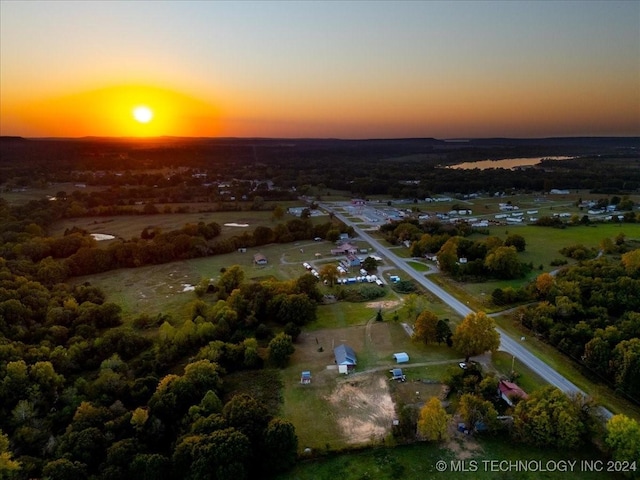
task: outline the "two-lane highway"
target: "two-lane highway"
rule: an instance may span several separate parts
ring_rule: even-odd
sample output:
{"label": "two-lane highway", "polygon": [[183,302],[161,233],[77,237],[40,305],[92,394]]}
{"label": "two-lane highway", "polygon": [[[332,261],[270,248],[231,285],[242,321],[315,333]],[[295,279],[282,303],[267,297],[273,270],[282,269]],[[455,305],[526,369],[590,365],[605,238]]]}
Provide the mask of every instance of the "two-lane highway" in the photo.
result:
{"label": "two-lane highway", "polygon": [[[359,237],[363,239],[376,248],[378,252],[426,289],[438,297],[463,317],[474,312],[466,305],[440,287],[429,280],[422,274],[414,269],[389,249],[340,213],[335,211],[330,205],[322,204],[322,208],[332,213],[345,224],[352,227]],[[500,349],[516,357],[529,368],[550,384],[567,393],[585,393],[550,366],[534,355],[526,348],[526,344],[511,337],[503,330],[497,327],[500,337]],[[610,418],[613,414],[602,407],[602,412],[605,418]]]}

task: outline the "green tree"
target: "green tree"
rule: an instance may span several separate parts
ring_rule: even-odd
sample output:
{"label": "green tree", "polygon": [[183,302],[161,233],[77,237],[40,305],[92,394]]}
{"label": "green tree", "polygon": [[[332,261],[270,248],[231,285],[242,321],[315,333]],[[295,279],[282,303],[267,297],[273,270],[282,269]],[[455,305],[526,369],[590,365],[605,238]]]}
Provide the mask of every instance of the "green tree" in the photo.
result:
{"label": "green tree", "polygon": [[526,399],[519,401],[514,410],[514,432],[517,438],[526,443],[530,443],[536,446],[554,447],[564,449],[571,449],[579,447],[583,443],[586,427],[581,418],[581,413],[574,402],[564,393],[555,387],[547,386],[535,391]]}
{"label": "green tree", "polygon": [[147,408],[138,407],[133,411],[130,422],[136,431],[142,431],[149,417],[149,412]]}
{"label": "green tree", "polygon": [[623,254],[621,259],[626,272],[630,275],[636,275],[640,270],[640,249],[637,249]]}
{"label": "green tree", "polygon": [[414,329],[414,333],[412,337],[413,340],[427,344],[437,342],[437,331],[438,317],[432,312],[425,310],[418,317],[415,322]]}
{"label": "green tree", "polygon": [[159,454],[139,454],[134,457],[131,466],[131,472],[133,477],[137,480],[168,480],[170,477],[170,464],[169,459]]}
{"label": "green tree", "polygon": [[448,440],[448,427],[451,417],[446,411],[438,398],[433,397],[420,409],[419,418],[417,424],[417,428],[420,435],[429,441],[444,441]]}
{"label": "green tree", "polygon": [[218,288],[228,296],[234,289],[239,288],[242,283],[244,279],[244,273],[239,265],[233,265],[224,272],[218,282]]}
{"label": "green tree", "polygon": [[441,271],[446,273],[453,274],[456,272],[458,259],[459,259],[457,250],[458,248],[459,237],[451,237],[441,247],[437,254],[438,265]]}
{"label": "green tree", "polygon": [[313,301],[305,294],[291,294],[285,296],[280,304],[277,314],[277,322],[283,325],[291,322],[297,325],[304,325],[313,321],[316,319],[317,304]]}
{"label": "green tree", "polygon": [[253,238],[256,245],[265,245],[272,242],[274,236],[273,232],[269,227],[263,226],[257,226],[253,233]]}
{"label": "green tree", "polygon": [[636,397],[640,396],[640,338],[633,338],[629,340],[624,340],[617,344],[613,350],[611,362],[615,372],[615,383],[617,387],[629,393],[632,397]]}
{"label": "green tree", "polygon": [[251,450],[249,441],[247,437],[233,428],[222,429],[207,435],[196,435],[184,437],[176,447],[173,456],[174,470],[187,480],[207,480],[213,478],[217,480],[242,480],[248,477],[247,465],[251,456]]}
{"label": "green tree", "polygon": [[340,237],[340,232],[339,230],[335,228],[330,228],[332,229],[329,229],[325,237],[327,241],[332,242],[336,242]]}
{"label": "green tree", "polygon": [[262,210],[265,204],[265,199],[261,196],[255,196],[251,207],[252,210]]}
{"label": "green tree", "polygon": [[369,256],[367,256],[364,260],[362,264],[362,268],[366,270],[369,273],[375,272],[377,269],[378,263],[373,257]]}
{"label": "green tree", "polygon": [[65,458],[61,458],[49,462],[44,466],[42,472],[44,480],[77,480],[81,478],[87,478],[86,465],[79,462],[73,462]]}
{"label": "green tree", "polygon": [[279,205],[276,205],[272,213],[272,219],[276,221],[281,220],[284,216],[285,215],[285,211],[283,207]]}
{"label": "green tree", "polygon": [[467,393],[460,397],[458,408],[458,412],[468,428],[472,429],[477,428],[479,423],[483,424],[491,431],[495,430],[496,424],[497,411],[491,402],[473,394]]}
{"label": "green tree", "polygon": [[295,352],[291,336],[281,332],[272,339],[269,343],[269,360],[275,365],[281,368],[285,367],[289,361],[289,357]]}
{"label": "green tree", "polygon": [[264,405],[249,395],[245,394],[237,394],[223,407],[222,414],[228,425],[243,433],[248,438],[255,449],[259,449],[263,433],[271,418]]}
{"label": "green tree", "polygon": [[487,255],[484,264],[486,268],[498,278],[507,279],[517,278],[521,273],[521,266],[517,254],[516,246],[504,246],[503,247],[499,247]]}
{"label": "green tree", "polygon": [[0,479],[11,478],[12,474],[20,469],[20,463],[12,459],[12,453],[9,448],[9,437],[0,430]]}
{"label": "green tree", "polygon": [[420,298],[417,294],[413,293],[408,293],[404,299],[404,309],[407,313],[407,319],[410,321],[414,321],[415,316],[420,310],[421,303]]}
{"label": "green tree", "polygon": [[305,273],[296,279],[294,283],[293,293],[306,295],[308,299],[317,302],[322,299],[322,295],[318,288],[318,281],[315,276],[309,273]]}
{"label": "green tree", "polygon": [[518,252],[524,252],[526,247],[526,242],[524,237],[518,234],[510,234],[506,239],[503,245],[507,247],[514,246]]}
{"label": "green tree", "polygon": [[244,352],[243,365],[247,368],[260,368],[262,365],[262,359],[259,355],[258,350],[258,343],[257,339],[252,337],[244,340],[243,339],[242,346],[244,348]]}
{"label": "green tree", "polygon": [[450,347],[452,343],[451,336],[452,338],[452,332],[447,319],[439,319],[436,325],[436,340],[439,344],[441,343],[445,343]]}
{"label": "green tree", "polygon": [[500,344],[500,335],[496,330],[496,326],[494,320],[483,312],[469,313],[457,327],[452,337],[453,347],[465,356],[465,361],[469,361],[470,356],[477,355],[489,351],[496,351]]}
{"label": "green tree", "polygon": [[640,462],[640,425],[637,421],[622,414],[618,414],[610,418],[606,425],[606,433],[605,442],[612,452],[613,458],[618,461],[636,462],[636,470],[635,474],[636,478],[640,478],[640,465],[637,464]]}
{"label": "green tree", "polygon": [[319,274],[321,279],[329,284],[329,286],[333,287],[339,275],[337,267],[333,264],[327,264],[320,268]]}
{"label": "green tree", "polygon": [[294,465],[297,457],[298,439],[293,424],[288,421],[278,418],[274,418],[268,424],[263,435],[262,446],[260,452],[266,469],[271,472],[279,472],[286,471]]}

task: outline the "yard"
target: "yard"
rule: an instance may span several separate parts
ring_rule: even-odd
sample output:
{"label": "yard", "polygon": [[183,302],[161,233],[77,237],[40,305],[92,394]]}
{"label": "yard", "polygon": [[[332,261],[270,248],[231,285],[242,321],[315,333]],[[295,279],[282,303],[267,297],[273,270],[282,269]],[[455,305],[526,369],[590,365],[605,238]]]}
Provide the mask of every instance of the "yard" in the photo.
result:
{"label": "yard", "polygon": [[[421,402],[440,392],[438,381],[445,367],[456,364],[458,359],[456,353],[446,347],[428,346],[413,344],[400,325],[395,323],[370,321],[366,324],[340,328],[305,331],[299,336],[290,364],[283,372],[284,394],[283,416],[293,422],[300,440],[300,449],[310,448],[315,451],[331,450],[373,442],[378,443],[390,433],[395,413],[394,405],[400,400],[403,404]],[[334,360],[333,348],[343,343],[349,345],[356,353],[358,361],[356,372],[345,376],[338,373]],[[404,383],[391,382],[389,370],[397,365],[391,354],[399,351],[407,351],[411,357],[410,363],[401,365],[407,372],[408,381]],[[301,371],[311,371],[313,381],[306,385],[299,384]]]}

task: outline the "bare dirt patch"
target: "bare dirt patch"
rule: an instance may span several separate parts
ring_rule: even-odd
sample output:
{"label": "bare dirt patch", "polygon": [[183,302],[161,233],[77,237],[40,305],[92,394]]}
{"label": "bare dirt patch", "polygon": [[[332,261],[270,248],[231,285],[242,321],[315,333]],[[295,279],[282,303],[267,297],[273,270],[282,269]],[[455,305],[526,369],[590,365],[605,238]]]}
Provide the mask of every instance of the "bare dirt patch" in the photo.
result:
{"label": "bare dirt patch", "polygon": [[327,399],[336,413],[336,420],[348,444],[358,444],[371,442],[385,437],[390,430],[395,414],[394,404],[389,393],[388,382],[383,376],[373,374],[347,378],[339,383]]}
{"label": "bare dirt patch", "polygon": [[388,300],[386,301],[370,302],[365,305],[369,308],[376,309],[388,309],[393,308],[400,305],[402,302],[399,300]]}
{"label": "bare dirt patch", "polygon": [[458,431],[457,428],[458,423],[463,421],[457,414],[450,423],[449,426],[449,432],[450,439],[446,444],[446,448],[453,452],[458,460],[466,460],[476,456],[482,452],[482,447],[472,435],[468,435]]}

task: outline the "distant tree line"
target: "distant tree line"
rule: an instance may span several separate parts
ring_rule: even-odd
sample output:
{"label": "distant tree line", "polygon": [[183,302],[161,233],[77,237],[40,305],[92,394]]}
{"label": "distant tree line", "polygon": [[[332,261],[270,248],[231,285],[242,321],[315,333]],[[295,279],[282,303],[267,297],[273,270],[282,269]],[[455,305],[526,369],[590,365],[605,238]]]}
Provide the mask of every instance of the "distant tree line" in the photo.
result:
{"label": "distant tree line", "polygon": [[[64,142],[4,141],[0,143],[0,171],[11,187],[57,182],[81,182],[90,185],[113,186],[123,199],[144,198],[146,202],[163,197],[166,202],[184,201],[188,198],[214,199],[218,190],[204,185],[220,181],[251,184],[257,180],[270,179],[280,192],[264,189],[259,193],[245,185],[232,195],[238,198],[249,191],[262,195],[282,195],[295,187],[297,192],[304,192],[304,187],[323,185],[358,196],[387,195],[398,198],[423,198],[440,193],[508,192],[515,191],[548,191],[553,188],[583,189],[606,194],[632,193],[640,187],[639,159],[632,147],[638,148],[637,139],[619,139],[615,142],[535,141],[521,143],[516,141],[471,141],[457,146],[433,139],[350,141],[326,140],[299,140],[292,142],[264,139],[207,140],[166,143],[114,141],[70,141]],[[578,156],[568,160],[545,160],[533,168],[509,170],[505,169],[469,170],[444,168],[455,163],[479,160],[530,157],[551,157],[557,155]],[[110,195],[114,202],[103,199],[96,204],[117,205],[117,195]],[[170,168],[171,174],[160,170]]]}
{"label": "distant tree line", "polygon": [[[217,239],[222,229],[216,222],[188,224],[179,229],[167,232],[152,228],[144,228],[139,238],[120,239],[103,248],[85,231],[76,228],[69,230],[61,237],[48,237],[45,233],[51,219],[47,215],[50,202],[31,202],[25,207],[11,207],[0,201],[0,216],[3,220],[0,230],[0,255],[22,274],[31,276],[46,284],[62,282],[70,276],[80,276],[122,268],[129,268],[234,252],[240,248],[254,247],[274,243],[285,243],[316,238],[337,238],[340,233],[351,230],[336,220],[314,225],[310,219],[295,218],[271,227],[259,226],[252,231],[221,240]],[[14,220],[27,212],[29,216],[24,220]]]}

